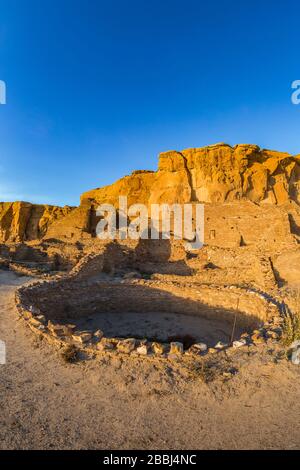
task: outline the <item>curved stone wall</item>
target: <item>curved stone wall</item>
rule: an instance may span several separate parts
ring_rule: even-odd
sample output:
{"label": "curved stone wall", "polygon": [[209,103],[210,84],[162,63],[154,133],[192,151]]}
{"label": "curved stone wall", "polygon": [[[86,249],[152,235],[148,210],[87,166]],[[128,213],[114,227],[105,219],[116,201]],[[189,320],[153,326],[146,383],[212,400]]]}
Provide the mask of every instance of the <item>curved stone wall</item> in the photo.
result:
{"label": "curved stone wall", "polygon": [[[183,345],[179,343],[163,344],[153,343],[146,338],[142,340],[121,338],[106,338],[102,331],[80,331],[76,324],[76,319],[91,315],[95,312],[114,312],[122,309],[122,312],[152,312],[156,310],[160,312],[175,312],[188,315],[198,315],[213,319],[224,319],[232,324],[236,316],[245,327],[255,329],[254,335],[257,339],[271,336],[272,325],[280,323],[280,312],[277,305],[260,292],[229,286],[208,286],[168,281],[152,280],[94,281],[87,279],[83,281],[80,270],[69,277],[51,281],[40,282],[18,289],[16,299],[19,314],[34,331],[45,336],[48,340],[62,344],[73,344],[95,353],[104,351],[121,353],[141,354],[149,357],[158,355],[165,357],[170,354],[183,354]],[[194,344],[185,354],[207,354],[207,347],[203,344]],[[240,340],[233,342],[233,347],[245,346],[254,339],[245,334]],[[210,352],[229,346],[218,344]],[[68,324],[71,318],[74,324]]]}

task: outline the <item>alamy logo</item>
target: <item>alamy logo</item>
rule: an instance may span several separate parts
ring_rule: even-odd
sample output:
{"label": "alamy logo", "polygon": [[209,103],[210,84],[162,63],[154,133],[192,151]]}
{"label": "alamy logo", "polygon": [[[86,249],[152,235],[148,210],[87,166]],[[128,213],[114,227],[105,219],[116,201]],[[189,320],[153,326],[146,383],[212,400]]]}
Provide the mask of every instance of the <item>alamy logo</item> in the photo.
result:
{"label": "alamy logo", "polygon": [[119,196],[119,208],[117,210],[114,205],[108,204],[102,204],[97,208],[96,215],[101,218],[97,225],[96,230],[97,237],[101,239],[118,239],[123,240],[129,238],[133,240],[144,239],[170,239],[172,235],[175,240],[184,240],[186,249],[190,251],[202,248],[204,243],[204,204],[151,204],[149,209],[145,204],[134,204],[128,207],[126,196]]}
{"label": "alamy logo", "polygon": [[300,80],[295,80],[292,84],[292,89],[295,90],[292,94],[291,100],[294,105],[299,105],[300,103]]}
{"label": "alamy logo", "polygon": [[2,365],[6,364],[6,346],[4,341],[0,340],[0,365]]}
{"label": "alamy logo", "polygon": [[0,80],[0,105],[2,105],[6,104],[6,85],[4,81]]}

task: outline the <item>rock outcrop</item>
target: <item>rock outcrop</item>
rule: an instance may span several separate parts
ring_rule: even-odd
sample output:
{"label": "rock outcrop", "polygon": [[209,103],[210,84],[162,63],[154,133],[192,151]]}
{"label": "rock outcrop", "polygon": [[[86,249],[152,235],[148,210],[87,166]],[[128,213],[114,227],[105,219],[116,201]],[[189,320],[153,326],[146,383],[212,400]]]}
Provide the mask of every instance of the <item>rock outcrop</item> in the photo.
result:
{"label": "rock outcrop", "polygon": [[[261,149],[255,145],[239,145],[232,147],[224,143],[202,148],[194,148],[181,151],[171,151],[160,154],[159,159],[158,171],[136,171],[111,185],[89,191],[82,195],[80,206],[76,208],[67,206],[63,208],[46,205],[35,205],[23,202],[7,203],[0,203],[0,243],[10,241],[15,242],[46,238],[58,238],[77,239],[94,236],[97,219],[95,210],[100,203],[107,203],[118,206],[120,196],[127,196],[129,205],[136,203],[146,204],[159,203],[184,203],[195,202],[206,203],[209,216],[206,221],[206,239],[214,243],[234,246],[244,243],[255,243],[256,233],[269,230],[262,238],[268,241],[271,230],[273,244],[290,236],[300,237],[300,155],[294,156],[284,153]],[[221,207],[225,204],[227,208],[226,214]],[[276,229],[272,230],[273,218]],[[253,233],[254,224],[257,230]]]}
{"label": "rock outcrop", "polygon": [[13,242],[28,241],[42,238],[46,233],[51,224],[60,219],[64,219],[74,209],[68,206],[63,208],[49,205],[37,205],[26,202],[5,202],[0,204],[0,243]]}
{"label": "rock outcrop", "polygon": [[89,191],[85,193],[81,196],[81,205],[94,205],[100,203],[106,203],[115,205],[118,204],[120,195],[127,196],[129,205],[137,203],[147,204],[149,200],[153,186],[156,177],[156,173],[151,171],[142,171],[134,171],[131,175],[124,177],[111,185]]}
{"label": "rock outcrop", "polygon": [[300,155],[292,156],[287,153],[265,150],[261,150],[257,145],[239,145],[232,147],[226,144],[219,144],[208,147],[187,149],[181,152],[171,151],[160,154],[158,172],[135,172],[131,175],[121,179],[112,185],[84,193],[81,198],[82,203],[88,202],[97,204],[103,202],[115,204],[119,195],[128,195],[129,204],[135,202],[146,203],[185,203],[190,202],[221,203],[245,200],[258,204],[272,204],[281,205],[291,201],[300,202]]}

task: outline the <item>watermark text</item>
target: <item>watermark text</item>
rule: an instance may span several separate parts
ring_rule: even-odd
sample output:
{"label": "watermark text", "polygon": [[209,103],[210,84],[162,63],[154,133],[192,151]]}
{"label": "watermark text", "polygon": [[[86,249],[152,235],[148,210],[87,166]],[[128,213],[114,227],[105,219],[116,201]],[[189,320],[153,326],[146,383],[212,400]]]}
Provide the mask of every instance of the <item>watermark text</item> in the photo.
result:
{"label": "watermark text", "polygon": [[97,225],[96,230],[97,237],[101,239],[117,239],[124,240],[128,238],[133,240],[146,239],[150,239],[154,240],[161,239],[167,240],[173,238],[176,240],[184,240],[187,251],[196,250],[202,248],[204,243],[204,204],[151,204],[149,207],[143,204],[134,204],[128,207],[126,196],[119,196],[119,208],[111,204],[101,204],[97,209],[96,214],[100,219]]}
{"label": "watermark text", "polygon": [[0,80],[0,105],[5,105],[6,103],[6,83],[2,80]]}
{"label": "watermark text", "polygon": [[291,100],[294,105],[299,105],[300,103],[300,80],[295,80],[292,84],[292,89],[294,90],[296,90],[292,93]]}

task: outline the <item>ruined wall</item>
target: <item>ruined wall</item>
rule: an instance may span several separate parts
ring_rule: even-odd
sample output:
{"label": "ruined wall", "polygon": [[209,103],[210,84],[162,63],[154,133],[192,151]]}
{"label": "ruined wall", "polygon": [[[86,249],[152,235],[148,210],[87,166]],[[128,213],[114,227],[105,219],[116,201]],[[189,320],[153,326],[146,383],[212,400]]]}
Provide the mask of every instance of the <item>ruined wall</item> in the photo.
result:
{"label": "ruined wall", "polygon": [[256,296],[237,288],[230,288],[202,286],[177,285],[173,282],[137,280],[120,283],[115,283],[100,281],[96,283],[78,282],[73,279],[41,284],[25,289],[22,294],[22,298],[25,304],[33,306],[44,313],[47,319],[53,321],[69,320],[91,315],[96,312],[124,312],[169,312],[191,315],[199,315],[211,319],[221,319],[233,323],[236,311],[240,312],[238,321],[246,327],[258,325],[270,320],[276,311],[264,298]]}
{"label": "ruined wall", "polygon": [[281,244],[295,244],[294,236],[291,233],[291,229],[289,215],[289,207],[283,207],[264,205],[257,205],[250,202],[240,202],[239,204],[235,203],[217,204],[205,204],[205,244],[227,248],[235,248],[241,246],[267,246],[271,249]]}

